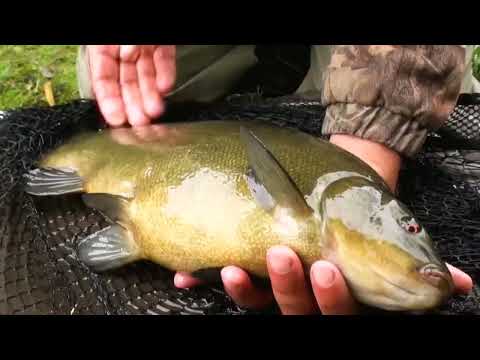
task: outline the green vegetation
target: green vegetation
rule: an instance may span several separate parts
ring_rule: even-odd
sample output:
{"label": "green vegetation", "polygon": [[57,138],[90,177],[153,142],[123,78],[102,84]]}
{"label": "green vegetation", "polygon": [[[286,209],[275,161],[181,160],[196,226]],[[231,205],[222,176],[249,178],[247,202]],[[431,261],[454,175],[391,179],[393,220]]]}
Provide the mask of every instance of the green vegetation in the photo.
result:
{"label": "green vegetation", "polygon": [[5,109],[37,105],[43,106],[48,105],[44,90],[44,84],[51,79],[53,93],[56,104],[64,103],[79,97],[77,87],[75,65],[77,49],[77,45],[21,45],[0,45],[0,110]]}
{"label": "green vegetation", "polygon": [[474,51],[473,56],[472,64],[473,68],[473,73],[476,78],[480,81],[480,47],[479,47]]}

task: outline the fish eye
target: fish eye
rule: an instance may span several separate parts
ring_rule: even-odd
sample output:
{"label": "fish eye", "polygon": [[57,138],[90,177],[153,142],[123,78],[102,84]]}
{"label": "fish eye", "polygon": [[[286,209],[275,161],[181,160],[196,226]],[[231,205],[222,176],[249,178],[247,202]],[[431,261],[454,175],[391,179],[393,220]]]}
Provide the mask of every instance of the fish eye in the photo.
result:
{"label": "fish eye", "polygon": [[400,220],[400,226],[408,232],[412,234],[416,234],[420,233],[422,229],[420,225],[416,222],[414,218],[410,217],[402,217]]}

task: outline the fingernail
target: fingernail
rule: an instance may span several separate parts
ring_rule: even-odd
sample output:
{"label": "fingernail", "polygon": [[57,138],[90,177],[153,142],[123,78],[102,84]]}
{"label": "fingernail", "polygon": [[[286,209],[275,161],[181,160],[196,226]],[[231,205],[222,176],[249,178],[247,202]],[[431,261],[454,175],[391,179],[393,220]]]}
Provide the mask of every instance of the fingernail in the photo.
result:
{"label": "fingernail", "polygon": [[318,286],[322,288],[327,289],[331,287],[334,283],[335,279],[335,272],[330,264],[325,262],[316,262],[312,267],[312,274],[315,281]]}
{"label": "fingernail", "polygon": [[134,53],[138,50],[138,45],[122,45],[120,48],[120,57],[123,59],[129,60],[133,60],[133,55],[139,55]]}
{"label": "fingernail", "polygon": [[151,117],[157,117],[161,115],[164,109],[164,105],[163,105],[162,101],[150,100],[148,101],[147,102],[146,109],[148,113]]}
{"label": "fingernail", "polygon": [[163,93],[168,92],[170,91],[173,86],[174,82],[171,76],[162,76],[157,79],[157,87],[159,91]]}
{"label": "fingernail", "polygon": [[183,274],[181,273],[176,273],[176,275],[174,277],[174,284],[177,288],[181,288],[185,287],[185,278]]}
{"label": "fingernail", "polygon": [[236,287],[240,286],[242,282],[242,278],[238,274],[235,268],[231,267],[226,267],[221,270],[221,276],[223,281],[228,283],[230,286],[234,286]]}
{"label": "fingernail", "polygon": [[270,266],[274,272],[280,275],[286,275],[291,271],[292,267],[292,260],[285,252],[278,249],[272,249],[267,253],[267,257],[269,261]]}
{"label": "fingernail", "polygon": [[144,112],[137,111],[136,112],[135,111],[130,119],[129,118],[131,126],[143,126],[148,125],[149,121],[149,119],[142,113]]}
{"label": "fingernail", "polygon": [[125,121],[125,117],[122,106],[120,105],[118,101],[112,100],[105,100],[102,105],[102,112],[107,122],[111,125],[122,125]]}

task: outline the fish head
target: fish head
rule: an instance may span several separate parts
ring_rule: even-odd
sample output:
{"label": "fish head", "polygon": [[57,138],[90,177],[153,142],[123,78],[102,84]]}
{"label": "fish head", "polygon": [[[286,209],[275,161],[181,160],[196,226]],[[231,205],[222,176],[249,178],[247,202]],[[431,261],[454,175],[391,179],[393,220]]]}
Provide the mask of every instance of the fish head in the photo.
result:
{"label": "fish head", "polygon": [[325,190],[319,203],[326,258],[339,267],[355,297],[365,304],[386,310],[399,311],[424,311],[440,306],[453,292],[453,282],[449,270],[434,249],[434,245],[427,231],[417,220],[410,210],[383,187],[362,177],[349,177],[332,182]]}

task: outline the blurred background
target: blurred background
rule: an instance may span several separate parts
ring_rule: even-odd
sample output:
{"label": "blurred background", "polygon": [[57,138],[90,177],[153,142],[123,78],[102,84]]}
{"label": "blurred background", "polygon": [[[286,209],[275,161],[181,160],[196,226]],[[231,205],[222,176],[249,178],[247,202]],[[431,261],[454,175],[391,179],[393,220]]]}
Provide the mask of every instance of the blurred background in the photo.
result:
{"label": "blurred background", "polygon": [[[77,45],[0,45],[0,110],[20,107],[52,105],[65,103],[79,97],[77,89],[75,65],[77,50]],[[472,63],[474,74],[480,81],[480,48],[477,48],[473,54]]]}
{"label": "blurred background", "polygon": [[49,105],[65,103],[78,97],[75,66],[78,45],[0,45],[0,110],[37,105]]}

